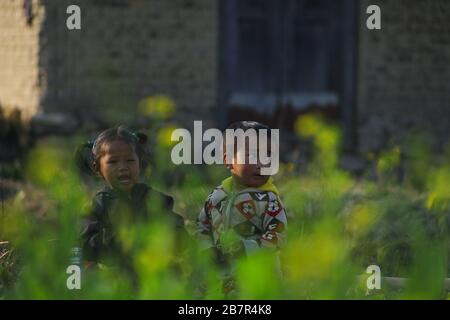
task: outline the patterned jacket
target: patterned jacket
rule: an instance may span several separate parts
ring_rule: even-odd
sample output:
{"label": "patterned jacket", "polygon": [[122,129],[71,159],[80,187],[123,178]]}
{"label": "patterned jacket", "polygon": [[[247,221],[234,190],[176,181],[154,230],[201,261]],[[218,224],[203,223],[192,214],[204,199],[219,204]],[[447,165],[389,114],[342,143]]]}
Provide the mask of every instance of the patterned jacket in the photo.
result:
{"label": "patterned jacket", "polygon": [[270,179],[262,186],[258,188],[248,188],[241,190],[235,190],[234,185],[233,178],[231,177],[222,182],[220,186],[215,188],[208,197],[198,219],[197,229],[197,233],[202,243],[204,249],[211,248],[222,250],[222,245],[221,243],[223,234],[231,230],[241,242],[246,254],[264,247],[275,248],[279,248],[285,240],[285,232],[287,225],[287,218],[285,209],[279,197],[279,192]]}

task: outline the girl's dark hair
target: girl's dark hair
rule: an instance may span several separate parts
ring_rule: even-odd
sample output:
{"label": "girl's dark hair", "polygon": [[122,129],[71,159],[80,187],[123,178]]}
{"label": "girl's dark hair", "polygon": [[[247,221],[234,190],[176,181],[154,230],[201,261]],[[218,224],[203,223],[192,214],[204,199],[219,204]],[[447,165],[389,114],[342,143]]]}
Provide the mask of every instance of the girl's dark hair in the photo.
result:
{"label": "girl's dark hair", "polygon": [[83,173],[90,174],[98,174],[99,163],[100,159],[104,154],[104,145],[114,141],[123,141],[132,145],[139,159],[141,170],[147,168],[149,157],[149,152],[147,146],[147,135],[143,133],[134,133],[121,124],[120,126],[108,129],[100,133],[95,140],[86,142],[79,147],[78,148],[75,155],[75,161],[77,166]]}

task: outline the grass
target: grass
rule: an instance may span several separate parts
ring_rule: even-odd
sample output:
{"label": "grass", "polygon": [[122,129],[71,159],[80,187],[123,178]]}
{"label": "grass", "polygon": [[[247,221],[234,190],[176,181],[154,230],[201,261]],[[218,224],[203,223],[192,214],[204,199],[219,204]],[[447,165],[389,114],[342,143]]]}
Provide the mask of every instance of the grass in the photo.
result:
{"label": "grass", "polygon": [[[238,261],[235,267],[238,291],[232,298],[253,299],[446,299],[447,295],[443,280],[450,275],[449,256],[450,152],[439,155],[433,153],[424,135],[412,134],[403,145],[393,146],[371,159],[377,178],[355,177],[338,167],[340,130],[314,117],[305,116],[296,125],[298,136],[314,141],[315,155],[307,169],[292,163],[283,163],[275,180],[289,214],[288,243],[281,253],[283,279],[278,278],[276,261],[271,254],[263,253]],[[135,289],[125,275],[113,268],[83,273],[82,290],[68,290],[66,269],[70,262],[70,249],[76,245],[78,220],[99,182],[82,180],[73,166],[72,154],[77,145],[87,137],[41,140],[29,154],[22,173],[28,187],[4,203],[5,208],[0,237],[0,296],[6,299],[129,299],[194,299],[199,298],[216,299],[225,297],[221,285],[221,271],[207,261],[192,240],[186,253],[181,257],[174,257],[173,243],[174,235],[169,232],[166,225],[155,221],[125,230],[135,240],[124,244],[133,249],[134,265],[138,271],[139,287]],[[170,145],[165,137],[170,130],[162,128],[161,135],[155,134],[152,166],[144,173],[144,180],[175,197],[177,211],[185,217],[187,230],[195,230],[195,220],[207,195],[227,174],[222,166],[175,166],[170,161]],[[363,280],[356,276],[365,274],[368,265],[379,265],[383,277],[404,277],[408,279],[401,290],[383,286],[381,290],[368,291]],[[170,265],[175,258],[182,264],[182,271],[175,272]]]}

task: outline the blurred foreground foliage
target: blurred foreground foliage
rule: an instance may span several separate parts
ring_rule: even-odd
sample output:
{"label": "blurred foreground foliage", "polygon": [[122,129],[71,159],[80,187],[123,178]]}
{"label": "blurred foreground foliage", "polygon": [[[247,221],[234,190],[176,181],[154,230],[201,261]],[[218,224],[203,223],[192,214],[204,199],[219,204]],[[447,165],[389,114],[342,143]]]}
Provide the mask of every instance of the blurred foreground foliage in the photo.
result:
{"label": "blurred foreground foliage", "polygon": [[[246,299],[439,299],[448,297],[443,278],[449,277],[450,179],[450,151],[441,156],[434,155],[430,149],[426,135],[412,134],[403,146],[393,146],[375,157],[371,156],[375,178],[353,176],[339,167],[340,129],[308,114],[296,121],[296,132],[300,138],[313,140],[316,154],[306,170],[292,163],[283,163],[275,180],[289,214],[288,243],[281,253],[283,279],[278,278],[276,263],[272,256],[264,253],[241,259],[236,266],[237,293],[233,298]],[[27,298],[36,299],[195,299],[199,298],[216,299],[224,298],[220,271],[206,260],[193,238],[184,256],[174,256],[173,236],[164,221],[122,229],[119,233],[123,248],[135,250],[133,263],[138,272],[139,290],[135,288],[119,270],[108,268],[82,273],[82,290],[67,290],[66,283],[71,250],[77,243],[78,222],[84,207],[98,184],[79,176],[73,165],[73,151],[86,136],[68,139],[44,139],[29,153],[25,172],[26,180],[45,194],[38,200],[45,209],[45,216],[38,218],[22,192],[5,202],[0,231],[0,296],[7,299]],[[152,164],[142,176],[150,184],[174,196],[177,211],[185,217],[187,229],[193,233],[196,218],[208,193],[228,174],[222,166],[174,166],[170,160],[170,133],[175,127],[168,125],[148,131],[152,144]],[[381,267],[382,276],[409,278],[403,290],[391,290],[387,287],[371,292],[367,291],[365,282],[356,276],[365,275],[366,267],[374,264]],[[141,102],[141,112],[166,116],[163,111],[164,99],[159,97]],[[182,267],[176,271],[170,266],[176,260]]]}

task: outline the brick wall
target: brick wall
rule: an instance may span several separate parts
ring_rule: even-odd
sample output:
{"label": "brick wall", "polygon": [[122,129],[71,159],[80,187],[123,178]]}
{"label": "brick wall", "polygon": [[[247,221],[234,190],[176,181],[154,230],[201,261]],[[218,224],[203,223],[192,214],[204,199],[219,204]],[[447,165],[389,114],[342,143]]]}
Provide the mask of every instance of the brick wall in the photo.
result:
{"label": "brick wall", "polygon": [[[133,113],[139,100],[147,96],[157,94],[165,94],[174,99],[179,111],[208,114],[215,106],[216,102],[217,24],[216,1],[205,0],[60,0],[42,0],[46,4],[47,18],[43,27],[45,36],[41,58],[50,90],[46,92],[43,106],[46,110],[81,109],[89,110],[97,108],[107,112],[110,108],[120,110],[124,117]],[[68,4],[78,4],[82,11],[82,29],[78,31],[68,31],[66,27],[66,9]]]}
{"label": "brick wall", "polygon": [[[358,107],[363,145],[368,143],[364,137],[372,137],[382,131],[392,134],[405,129],[421,127],[426,130],[433,131],[441,138],[442,142],[448,141],[450,124],[450,26],[450,1],[440,0],[362,0],[361,5],[361,12],[359,40],[358,89]],[[371,31],[366,28],[366,7],[371,4],[378,4],[382,12],[382,29]]]}
{"label": "brick wall", "polygon": [[[21,110],[24,117],[27,118],[33,115],[38,109],[41,89],[40,84],[39,57],[39,34],[42,21],[44,17],[44,11],[42,6],[40,6],[37,0],[30,1],[32,10],[30,16],[24,8],[24,0],[2,0],[0,3],[0,105],[5,109],[17,108]],[[28,21],[27,17],[34,17]]]}

